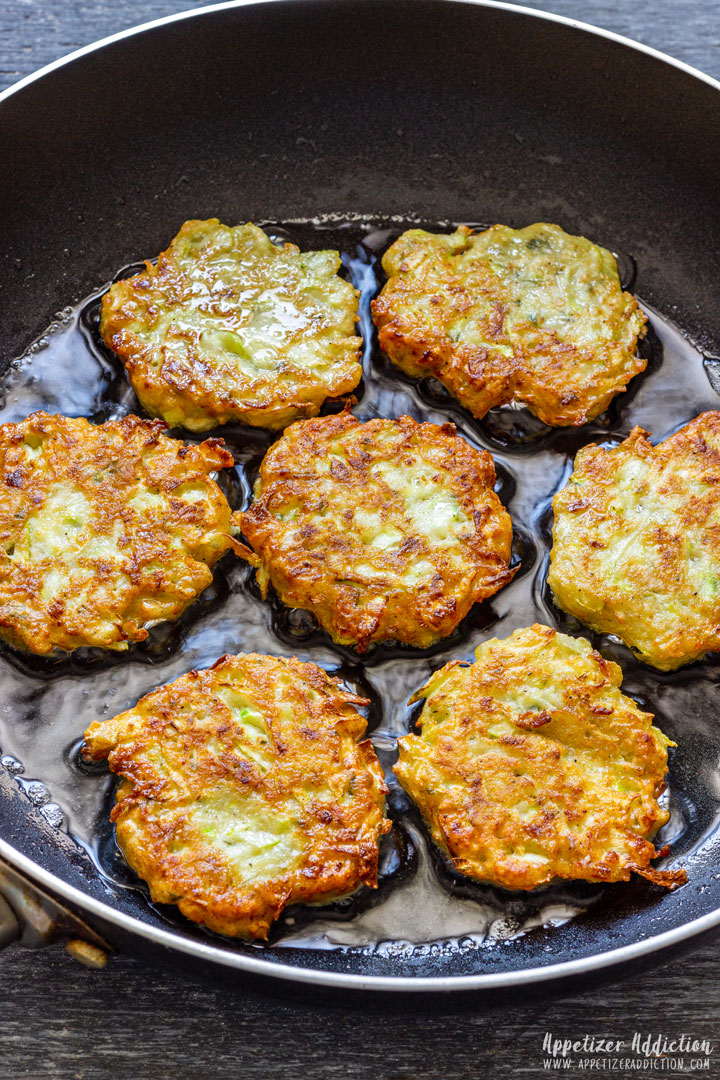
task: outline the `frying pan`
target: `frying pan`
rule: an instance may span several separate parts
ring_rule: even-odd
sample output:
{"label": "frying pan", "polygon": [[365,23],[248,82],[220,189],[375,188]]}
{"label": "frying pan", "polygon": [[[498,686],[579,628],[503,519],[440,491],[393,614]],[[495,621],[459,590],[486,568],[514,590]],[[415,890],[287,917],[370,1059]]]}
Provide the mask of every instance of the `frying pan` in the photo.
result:
{"label": "frying pan", "polygon": [[[636,260],[638,295],[659,318],[669,317],[711,367],[720,342],[717,151],[720,141],[720,85],[684,65],[608,33],[519,7],[448,0],[278,0],[272,3],[229,3],[175,16],[99,42],[25,80],[0,97],[0,128],[7,151],[0,162],[2,356],[5,366],[45,329],[50,317],[110,280],[120,267],[160,250],[186,217],[292,222],[331,214],[345,220],[525,223],[557,220],[570,232],[583,233]],[[142,952],[153,951],[234,976],[272,977],[326,988],[386,991],[511,990],[645,964],[699,942],[720,926],[717,817],[712,694],[687,698],[687,716],[669,717],[679,731],[689,721],[679,763],[689,827],[684,853],[690,884],[670,895],[621,885],[581,916],[483,949],[387,951],[266,948],[227,942],[153,909],[142,894],[109,881],[71,834],[56,828],[18,785],[11,769],[0,768],[0,882],[17,916],[24,903],[41,938],[43,918],[68,933]],[[0,942],[18,932],[0,902]],[[12,717],[6,717],[4,752],[12,765]],[[705,686],[713,689],[718,669],[710,659],[704,670]],[[714,390],[708,381],[701,407],[714,407]],[[675,676],[657,676],[660,689],[679,685]]]}

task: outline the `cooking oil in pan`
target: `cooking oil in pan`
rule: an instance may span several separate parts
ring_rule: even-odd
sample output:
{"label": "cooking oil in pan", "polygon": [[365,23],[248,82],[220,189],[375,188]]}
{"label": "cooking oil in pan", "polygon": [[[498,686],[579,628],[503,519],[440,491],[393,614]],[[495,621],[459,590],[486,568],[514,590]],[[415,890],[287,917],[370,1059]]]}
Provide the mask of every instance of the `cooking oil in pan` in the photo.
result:
{"label": "cooking oil in pan", "polygon": [[[512,895],[456,876],[429,842],[418,815],[391,773],[398,737],[410,730],[413,718],[406,701],[437,667],[455,657],[469,658],[479,642],[540,620],[577,635],[583,633],[624,668],[624,690],[656,714],[661,728],[680,745],[671,755],[668,796],[673,816],[661,835],[672,840],[674,860],[689,855],[713,835],[720,812],[720,734],[714,704],[720,668],[712,658],[672,674],[660,674],[640,665],[618,641],[593,635],[555,608],[544,583],[550,540],[552,494],[566,482],[576,450],[591,441],[616,444],[638,423],[661,439],[696,415],[720,404],[715,369],[670,321],[646,306],[651,329],[644,343],[649,366],[601,417],[579,429],[550,429],[519,407],[493,410],[482,422],[472,418],[436,383],[405,379],[379,352],[368,304],[383,282],[378,258],[403,228],[402,223],[355,220],[264,225],[271,235],[311,248],[334,246],[342,252],[345,272],[361,291],[360,318],[364,340],[364,375],[353,411],[360,417],[409,415],[439,423],[452,419],[466,439],[494,454],[498,476],[497,491],[510,510],[515,530],[514,557],[521,567],[514,581],[488,602],[476,606],[454,635],[427,651],[381,646],[362,660],[350,650],[334,647],[307,613],[289,611],[274,600],[262,603],[250,569],[229,556],[217,566],[213,584],[177,624],[154,628],[149,640],[121,655],[86,649],[58,659],[32,658],[1,649],[0,756],[3,764],[51,825],[71,832],[112,888],[144,890],[119,855],[107,817],[112,799],[112,777],[81,762],[79,748],[86,724],[131,707],[143,694],[192,668],[208,666],[225,652],[257,651],[314,661],[369,697],[369,731],[388,780],[393,831],[383,842],[379,888],[322,908],[290,908],[272,935],[271,947],[356,950],[400,957],[434,949],[452,953],[498,946],[537,926],[558,926],[623,886],[558,885],[527,896]],[[6,374],[0,421],[16,421],[39,409],[101,421],[141,410],[118,361],[101,345],[97,329],[100,291],[73,308],[66,308]],[[236,467],[219,478],[234,508],[247,505],[254,476],[274,435],[230,424],[219,431],[236,458]],[[620,256],[626,287],[635,272],[631,257]],[[176,926],[183,924],[177,912],[162,912]],[[654,886],[638,888],[650,901]]]}

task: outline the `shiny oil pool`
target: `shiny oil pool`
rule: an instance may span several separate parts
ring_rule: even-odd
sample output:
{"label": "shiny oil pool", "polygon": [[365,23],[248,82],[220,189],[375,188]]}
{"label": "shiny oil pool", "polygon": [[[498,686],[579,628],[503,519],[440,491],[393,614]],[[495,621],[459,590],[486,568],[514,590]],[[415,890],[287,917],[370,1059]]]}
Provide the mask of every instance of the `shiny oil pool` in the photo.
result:
{"label": "shiny oil pool", "polygon": [[[623,690],[656,715],[658,724],[679,746],[671,752],[668,793],[672,817],[659,838],[672,844],[672,864],[687,862],[691,882],[694,855],[714,841],[720,808],[720,730],[713,720],[720,669],[714,657],[667,675],[640,665],[618,641],[591,633],[555,607],[546,586],[553,493],[567,481],[577,449],[590,442],[617,444],[638,423],[660,440],[702,411],[718,407],[720,382],[714,365],[666,318],[646,305],[650,332],[641,344],[649,364],[601,417],[578,429],[549,429],[523,408],[505,407],[475,421],[434,381],[415,382],[402,375],[379,351],[368,305],[384,281],[379,259],[389,245],[408,225],[447,230],[448,224],[357,219],[262,224],[275,239],[292,241],[304,249],[331,247],[341,251],[345,273],[361,292],[360,319],[364,342],[364,375],[353,411],[361,419],[402,415],[440,423],[452,420],[466,440],[493,453],[499,495],[511,513],[514,528],[513,557],[519,568],[515,580],[489,601],[475,607],[455,634],[426,651],[382,646],[362,658],[331,643],[307,613],[289,611],[275,601],[262,602],[250,568],[228,556],[217,568],[213,583],[177,624],[155,628],[146,642],[121,655],[88,650],[51,660],[23,656],[1,647],[0,761],[49,827],[72,838],[116,900],[132,892],[151,917],[195,936],[205,934],[172,910],[153,906],[117,849],[108,817],[113,785],[106,771],[84,765],[78,753],[86,724],[131,707],[143,694],[193,668],[207,667],[225,652],[256,651],[314,661],[368,697],[369,733],[386,774],[393,830],[382,846],[379,888],[321,908],[295,907],[286,912],[272,933],[269,949],[373,955],[391,963],[462,958],[479,951],[507,958],[514,944],[534,934],[544,950],[561,954],[569,921],[587,926],[629,906],[636,912],[656,908],[661,890],[644,881],[606,887],[573,882],[518,896],[459,877],[428,842],[420,818],[392,774],[398,736],[408,733],[415,717],[406,702],[432,671],[453,658],[469,659],[479,643],[538,620],[584,637],[624,668]],[[39,409],[101,421],[131,412],[143,415],[119,361],[101,344],[98,332],[99,303],[106,286],[77,305],[63,310],[6,374],[0,421],[16,421]],[[236,466],[218,479],[234,508],[246,507],[260,461],[276,434],[229,424],[216,432],[235,456]],[[624,286],[631,286],[636,272],[630,253],[618,253]],[[237,942],[228,947],[255,950],[269,947]],[[131,265],[117,275],[125,277],[141,268]]]}

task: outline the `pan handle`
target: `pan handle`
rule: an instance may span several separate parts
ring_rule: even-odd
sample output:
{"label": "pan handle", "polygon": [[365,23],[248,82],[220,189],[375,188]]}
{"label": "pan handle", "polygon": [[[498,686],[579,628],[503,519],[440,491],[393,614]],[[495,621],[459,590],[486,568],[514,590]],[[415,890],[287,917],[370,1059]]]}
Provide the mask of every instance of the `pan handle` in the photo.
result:
{"label": "pan handle", "polygon": [[0,892],[0,949],[10,944],[20,936],[20,926],[14,912]]}
{"label": "pan handle", "polygon": [[100,969],[106,966],[110,946],[95,931],[72,912],[6,862],[0,858],[0,950],[15,941],[26,948],[40,948],[61,940],[72,957],[87,966]]}

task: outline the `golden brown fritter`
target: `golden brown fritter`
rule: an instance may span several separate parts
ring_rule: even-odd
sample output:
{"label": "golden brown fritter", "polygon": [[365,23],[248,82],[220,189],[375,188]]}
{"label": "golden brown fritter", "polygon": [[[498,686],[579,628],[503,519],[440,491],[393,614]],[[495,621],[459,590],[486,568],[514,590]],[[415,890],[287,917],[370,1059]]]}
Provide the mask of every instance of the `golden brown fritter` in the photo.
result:
{"label": "golden brown fritter", "polygon": [[701,658],[707,651],[720,649],[720,412],[708,412],[698,417],[675,434],[653,448],[648,433],[637,426],[620,446],[609,450],[591,444],[579,452],[569,484],[552,500],[555,516],[549,582],[559,606],[598,631],[618,635],[645,662],[665,671]]}
{"label": "golden brown fritter", "polygon": [[228,548],[242,548],[231,536],[231,509],[210,473],[233,465],[233,458],[217,438],[190,447],[163,434],[166,424],[130,416],[96,426],[84,420],[37,412],[22,422],[0,425],[0,476],[4,485],[0,508],[0,635],[14,645],[41,654],[91,645],[118,651],[148,636],[148,626],[177,617],[213,579],[210,568]]}
{"label": "golden brown fritter", "polygon": [[139,275],[115,283],[103,299],[100,328],[105,343],[121,357],[140,402],[150,414],[163,417],[171,426],[182,425],[197,432],[232,420],[277,430],[296,418],[317,415],[324,400],[352,391],[362,376],[359,354],[362,339],[355,334],[358,294],[349,283],[337,276],[341,258],[336,251],[302,252],[291,243],[277,248],[262,230],[251,224],[230,228],[212,220],[186,222],[165,252]]}
{"label": "golden brown fritter", "polygon": [[386,252],[382,263],[389,280],[372,307],[381,347],[398,367],[413,377],[436,377],[475,417],[481,418],[494,406],[521,401],[546,424],[558,426],[583,424],[604,410],[634,376],[645,369],[646,361],[634,354],[638,338],[644,331],[645,317],[632,296],[622,290],[613,254],[582,237],[571,236],[555,225],[538,223],[517,231],[500,224],[478,234],[463,226],[450,235],[435,235],[416,228],[405,233]]}
{"label": "golden brown fritter", "polygon": [[419,424],[405,415],[396,420],[376,419],[363,423],[347,412],[292,425],[264,457],[255,491],[255,502],[241,518],[242,530],[257,554],[259,586],[265,596],[270,582],[286,606],[310,610],[337,643],[354,644],[363,653],[373,641],[395,640],[423,648],[451,633],[475,602],[490,596],[510,580],[511,521],[493,490],[495,475],[491,456],[460,439],[453,425]]}
{"label": "golden brown fritter", "polygon": [[112,815],[119,844],[130,866],[148,883],[153,901],[176,904],[186,917],[222,934],[263,939],[287,904],[325,902],[377,883],[378,840],[391,826],[383,817],[385,783],[370,741],[358,742],[367,725],[354,706],[368,704],[312,663],[252,654],[222,657],[212,668],[187,674],[141,699],[134,708],[107,721],[93,723],[85,734],[85,756],[92,760],[108,759],[111,770],[121,777]]}
{"label": "golden brown fritter", "polygon": [[618,666],[603,659],[585,640],[564,636],[544,625],[517,630],[506,640],[492,639],[479,647],[472,667],[452,662],[434,674],[412,700],[426,699],[418,724],[422,732],[399,739],[400,758],[394,772],[421,811],[435,840],[460,873],[507,888],[529,890],[562,878],[603,882],[628,881],[633,870],[656,883],[673,887],[685,881],[683,870],[658,871],[649,864],[659,853],[650,840],[670,816],[656,801],[664,787],[669,740],[652,724],[653,717],[620,692],[622,673]]}

